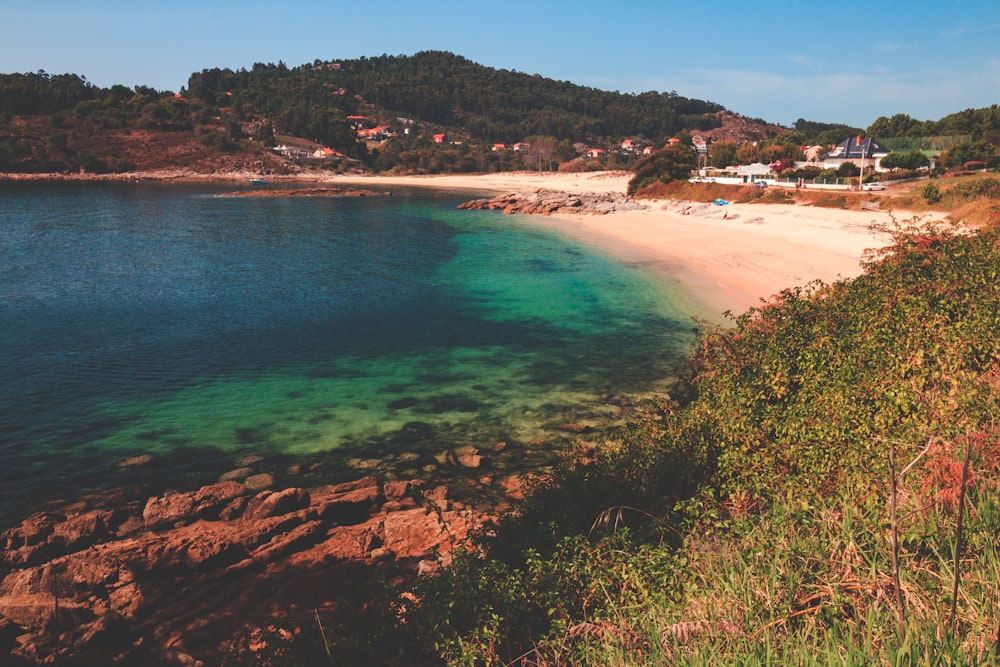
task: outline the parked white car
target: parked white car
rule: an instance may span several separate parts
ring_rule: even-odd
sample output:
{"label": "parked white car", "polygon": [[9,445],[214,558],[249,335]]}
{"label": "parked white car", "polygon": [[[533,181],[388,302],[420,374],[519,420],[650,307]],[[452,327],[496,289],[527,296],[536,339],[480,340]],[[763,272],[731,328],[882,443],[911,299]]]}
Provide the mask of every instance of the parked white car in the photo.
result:
{"label": "parked white car", "polygon": [[699,176],[688,179],[690,183],[713,183],[715,182],[713,178],[701,177]]}
{"label": "parked white car", "polygon": [[874,182],[872,183],[867,183],[862,185],[862,190],[871,191],[882,191],[886,189],[885,185],[881,183]]}

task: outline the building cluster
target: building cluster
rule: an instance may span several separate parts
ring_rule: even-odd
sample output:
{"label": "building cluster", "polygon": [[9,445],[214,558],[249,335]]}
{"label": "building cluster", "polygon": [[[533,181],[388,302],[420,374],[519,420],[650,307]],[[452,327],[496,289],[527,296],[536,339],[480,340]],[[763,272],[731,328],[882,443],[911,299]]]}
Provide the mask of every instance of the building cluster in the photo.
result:
{"label": "building cluster", "polygon": [[307,147],[291,147],[283,144],[279,144],[271,148],[272,151],[289,159],[297,161],[339,161],[346,156],[332,149],[325,147],[305,148]]}

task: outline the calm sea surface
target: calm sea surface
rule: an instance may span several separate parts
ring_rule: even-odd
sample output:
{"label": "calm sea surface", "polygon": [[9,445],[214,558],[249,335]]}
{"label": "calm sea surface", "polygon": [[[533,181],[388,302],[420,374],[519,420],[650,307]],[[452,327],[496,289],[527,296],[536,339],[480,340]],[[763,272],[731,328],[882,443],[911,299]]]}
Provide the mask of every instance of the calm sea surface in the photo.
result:
{"label": "calm sea surface", "polygon": [[506,441],[505,466],[530,466],[546,460],[566,433],[559,426],[610,415],[605,396],[653,391],[687,353],[694,324],[663,280],[611,260],[515,217],[454,209],[473,195],[396,189],[391,197],[319,199],[218,198],[233,185],[0,184],[0,505],[5,516],[33,511],[52,501],[119,486],[140,485],[155,493],[210,481],[240,467],[307,484],[358,476],[368,470],[404,475],[431,473],[442,466],[441,452],[465,445],[487,449]]}

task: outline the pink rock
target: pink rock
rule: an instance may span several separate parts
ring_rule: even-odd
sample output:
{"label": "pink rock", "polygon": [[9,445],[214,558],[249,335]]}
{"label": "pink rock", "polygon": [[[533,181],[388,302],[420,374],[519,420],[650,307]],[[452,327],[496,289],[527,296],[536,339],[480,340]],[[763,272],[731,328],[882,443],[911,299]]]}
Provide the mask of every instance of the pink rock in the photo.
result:
{"label": "pink rock", "polygon": [[447,539],[443,524],[436,513],[429,513],[423,508],[391,512],[384,517],[385,545],[401,558],[418,557],[434,552]]}
{"label": "pink rock", "polygon": [[246,488],[240,483],[233,481],[227,481],[206,486],[189,493],[173,494],[149,499],[143,511],[143,518],[147,528],[156,529],[193,521],[200,518],[215,518],[230,501],[246,493]]}
{"label": "pink rock", "polygon": [[277,492],[265,491],[252,498],[249,502],[244,514],[245,519],[255,519],[279,516],[308,507],[311,501],[310,494],[302,488],[289,488]]}
{"label": "pink rock", "polygon": [[399,480],[386,482],[383,486],[383,491],[386,498],[392,500],[398,500],[405,497],[410,487],[410,483],[408,481]]}

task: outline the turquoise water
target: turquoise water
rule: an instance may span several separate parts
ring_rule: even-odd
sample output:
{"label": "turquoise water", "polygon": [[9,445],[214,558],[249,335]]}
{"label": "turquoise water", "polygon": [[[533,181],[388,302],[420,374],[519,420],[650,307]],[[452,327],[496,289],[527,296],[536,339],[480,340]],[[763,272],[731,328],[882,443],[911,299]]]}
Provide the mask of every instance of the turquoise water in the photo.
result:
{"label": "turquoise water", "polygon": [[294,483],[322,483],[372,470],[387,476],[442,473],[447,466],[441,452],[469,445],[485,450],[507,443],[494,468],[517,469],[543,464],[567,441],[566,423],[595,423],[617,414],[609,398],[655,392],[687,353],[694,328],[689,314],[663,281],[511,216],[454,208],[472,195],[399,189],[390,197],[319,199],[220,198],[213,195],[232,186],[31,183],[0,185],[0,500],[7,511],[27,512],[49,501],[120,486],[139,485],[153,492],[211,481],[240,466]]}

